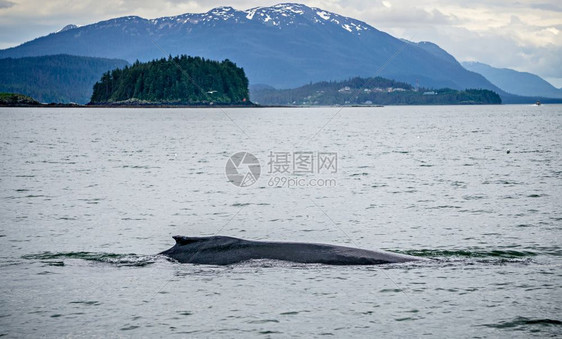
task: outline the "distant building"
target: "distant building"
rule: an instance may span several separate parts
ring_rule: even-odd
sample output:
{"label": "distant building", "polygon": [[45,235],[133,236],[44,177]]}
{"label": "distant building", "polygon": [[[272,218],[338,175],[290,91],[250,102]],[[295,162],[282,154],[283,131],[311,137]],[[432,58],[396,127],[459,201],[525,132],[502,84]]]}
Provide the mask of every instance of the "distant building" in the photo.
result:
{"label": "distant building", "polygon": [[396,92],[402,92],[407,90],[403,88],[396,88],[390,87],[385,90],[389,93]]}
{"label": "distant building", "polygon": [[437,93],[438,92],[430,91],[426,91],[428,92],[424,92],[423,95],[436,95]]}

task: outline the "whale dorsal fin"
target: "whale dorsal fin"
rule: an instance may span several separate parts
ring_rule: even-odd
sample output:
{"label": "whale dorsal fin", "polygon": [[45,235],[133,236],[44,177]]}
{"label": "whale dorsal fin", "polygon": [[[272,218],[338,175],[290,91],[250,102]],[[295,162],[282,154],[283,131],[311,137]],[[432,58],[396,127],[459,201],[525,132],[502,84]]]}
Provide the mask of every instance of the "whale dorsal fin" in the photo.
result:
{"label": "whale dorsal fin", "polygon": [[177,236],[173,236],[173,238],[176,242],[177,245],[186,245],[195,242],[199,240],[199,238],[183,236],[175,235]]}
{"label": "whale dorsal fin", "polygon": [[191,244],[197,242],[201,242],[212,241],[213,245],[217,246],[234,241],[241,241],[241,239],[225,236],[216,236],[196,237],[192,237],[176,235],[172,237],[176,242],[177,245],[181,246]]}

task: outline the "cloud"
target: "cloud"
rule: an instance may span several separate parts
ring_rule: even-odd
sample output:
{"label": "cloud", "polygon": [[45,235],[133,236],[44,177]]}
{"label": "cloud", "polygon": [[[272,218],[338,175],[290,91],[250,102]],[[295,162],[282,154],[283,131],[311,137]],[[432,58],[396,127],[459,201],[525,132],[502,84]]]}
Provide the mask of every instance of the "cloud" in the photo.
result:
{"label": "cloud", "polygon": [[550,3],[542,3],[538,4],[531,4],[531,7],[536,9],[540,9],[548,11],[562,12],[562,7],[556,4]]}
{"label": "cloud", "polygon": [[0,9],[3,9],[12,7],[16,4],[13,2],[4,0],[0,0]]}
{"label": "cloud", "polygon": [[549,79],[562,79],[562,21],[559,10],[560,6],[554,1],[537,4],[530,0],[521,0],[515,4],[499,0],[476,0],[468,3],[464,0],[392,1],[392,6],[388,7],[379,2],[366,2],[358,0],[348,0],[349,8],[341,1],[342,11],[355,15],[379,29],[396,36],[415,41],[430,41],[436,43],[460,60],[477,60],[498,67],[506,67],[538,74]]}

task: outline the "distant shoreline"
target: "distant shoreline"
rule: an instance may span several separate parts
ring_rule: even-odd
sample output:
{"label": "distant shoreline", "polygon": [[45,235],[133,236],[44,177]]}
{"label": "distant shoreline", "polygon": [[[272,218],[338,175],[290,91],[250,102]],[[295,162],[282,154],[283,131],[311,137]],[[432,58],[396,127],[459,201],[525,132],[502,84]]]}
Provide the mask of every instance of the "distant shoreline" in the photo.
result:
{"label": "distant shoreline", "polygon": [[26,108],[24,107],[39,108],[109,108],[237,108],[260,107],[275,107],[273,106],[263,106],[254,104],[234,105],[195,105],[171,104],[144,104],[140,105],[130,104],[94,104],[92,105],[88,104],[82,105],[80,104],[50,103],[48,104],[0,104],[0,107],[19,107]]}
{"label": "distant shoreline", "polygon": [[[215,108],[297,108],[372,108],[395,107],[433,106],[486,106],[490,105],[499,106],[496,104],[402,104],[380,105],[260,105],[256,104],[250,105],[155,105],[90,105],[68,104],[59,103],[57,104],[50,103],[52,104],[20,105],[0,105],[0,108],[115,108],[132,109],[167,108],[184,108],[206,108],[210,109]],[[510,103],[506,104],[500,104],[500,106],[511,106],[513,105],[524,106],[535,105],[528,103]],[[556,102],[552,103],[547,103],[547,105],[553,105],[562,104],[562,102]]]}

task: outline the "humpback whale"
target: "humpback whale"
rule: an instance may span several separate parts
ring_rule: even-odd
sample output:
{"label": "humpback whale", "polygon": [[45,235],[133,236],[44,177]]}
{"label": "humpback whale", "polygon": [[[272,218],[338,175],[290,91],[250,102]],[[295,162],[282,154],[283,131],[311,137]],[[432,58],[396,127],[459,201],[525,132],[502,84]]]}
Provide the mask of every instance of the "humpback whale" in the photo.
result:
{"label": "humpback whale", "polygon": [[254,241],[225,236],[195,237],[173,236],[176,242],[174,246],[167,250],[159,253],[184,263],[219,265],[228,265],[254,259],[268,259],[286,261],[298,263],[315,263],[331,265],[374,265],[425,260],[424,258],[383,251],[376,251],[335,245],[312,243]]}

